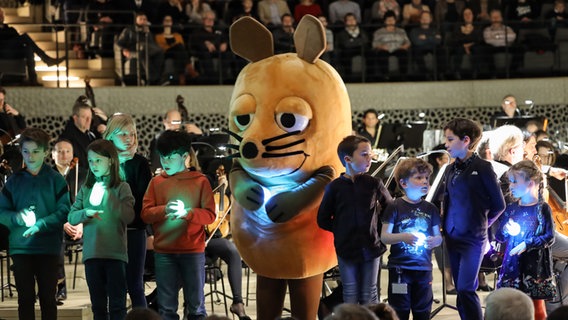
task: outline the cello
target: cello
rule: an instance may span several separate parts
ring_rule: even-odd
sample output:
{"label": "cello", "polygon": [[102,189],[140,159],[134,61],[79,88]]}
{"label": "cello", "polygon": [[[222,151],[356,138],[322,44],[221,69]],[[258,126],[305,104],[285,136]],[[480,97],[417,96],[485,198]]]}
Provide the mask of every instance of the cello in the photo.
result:
{"label": "cello", "polygon": [[[562,200],[560,196],[549,186],[547,186],[549,196],[547,201],[552,210],[552,214],[555,225],[556,231],[568,237],[568,203]],[[564,180],[565,190],[566,196],[568,196],[568,180],[566,177]]]}
{"label": "cello", "polygon": [[216,205],[216,218],[214,222],[205,226],[206,233],[209,235],[206,241],[206,245],[214,236],[217,231],[221,232],[221,237],[223,238],[227,237],[230,232],[230,227],[229,223],[230,219],[229,214],[231,207],[230,200],[225,191],[228,185],[225,172],[224,166],[220,165],[216,171],[216,174],[220,182],[218,186],[213,189],[215,203]]}

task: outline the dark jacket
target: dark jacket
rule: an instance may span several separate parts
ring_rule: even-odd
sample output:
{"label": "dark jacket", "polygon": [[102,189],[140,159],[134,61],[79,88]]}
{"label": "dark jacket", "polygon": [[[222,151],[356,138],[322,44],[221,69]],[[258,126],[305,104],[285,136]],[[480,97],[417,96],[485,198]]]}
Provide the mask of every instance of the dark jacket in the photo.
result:
{"label": "dark jacket", "polygon": [[140,229],[145,229],[146,225],[142,220],[140,215],[142,210],[143,198],[149,183],[152,178],[152,174],[147,160],[142,156],[136,153],[133,158],[121,164],[121,167],[124,172],[126,181],[129,185],[135,200],[134,207],[135,216],[133,221],[128,226],[129,228]]}
{"label": "dark jacket", "polygon": [[87,154],[87,148],[89,144],[97,138],[93,132],[89,131],[85,133],[80,131],[75,125],[72,118],[67,123],[62,133],[59,138],[61,140],[68,140],[73,146],[74,156],[78,158],[79,162],[78,164],[80,168],[88,169]]}

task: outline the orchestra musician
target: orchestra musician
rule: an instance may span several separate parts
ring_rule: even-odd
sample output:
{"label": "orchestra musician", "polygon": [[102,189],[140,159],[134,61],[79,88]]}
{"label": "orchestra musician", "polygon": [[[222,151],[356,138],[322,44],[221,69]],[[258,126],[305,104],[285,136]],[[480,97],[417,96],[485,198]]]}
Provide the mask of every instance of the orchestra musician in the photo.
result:
{"label": "orchestra musician", "polygon": [[23,159],[19,150],[15,146],[17,143],[17,137],[26,127],[25,117],[15,108],[6,102],[6,96],[7,94],[6,89],[0,86],[0,142],[3,147],[3,151],[0,160],[5,160],[8,167],[17,169],[22,167],[23,163]]}

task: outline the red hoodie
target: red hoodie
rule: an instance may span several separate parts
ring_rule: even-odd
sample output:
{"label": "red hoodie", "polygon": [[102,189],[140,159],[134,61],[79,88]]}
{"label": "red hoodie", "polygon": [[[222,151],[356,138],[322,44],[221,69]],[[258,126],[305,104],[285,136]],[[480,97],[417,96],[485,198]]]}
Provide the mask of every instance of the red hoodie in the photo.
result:
{"label": "red hoodie", "polygon": [[[163,170],[160,175],[153,178],[150,183],[144,197],[141,217],[144,222],[152,225],[154,233],[154,248],[156,252],[176,254],[204,252],[205,244],[205,233],[204,226],[213,223],[215,219],[215,204],[211,187],[209,181],[203,174],[193,171],[183,171],[170,177]],[[190,212],[184,219],[174,219],[166,218],[166,203],[175,200],[182,200],[185,206]]]}

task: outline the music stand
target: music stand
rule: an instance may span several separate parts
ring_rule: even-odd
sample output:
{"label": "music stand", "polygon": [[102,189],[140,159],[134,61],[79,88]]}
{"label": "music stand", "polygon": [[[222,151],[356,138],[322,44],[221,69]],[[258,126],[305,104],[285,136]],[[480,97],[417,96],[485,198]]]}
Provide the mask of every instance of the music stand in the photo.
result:
{"label": "music stand", "polygon": [[429,123],[421,121],[419,122],[396,123],[386,124],[382,124],[381,135],[377,147],[386,149],[390,152],[402,144],[406,148],[421,148],[423,144],[423,135]]}
{"label": "music stand", "polygon": [[542,130],[547,131],[548,119],[543,116],[521,116],[519,117],[515,117],[511,118],[507,117],[495,117],[493,120],[493,128],[499,127],[503,125],[513,125],[520,128],[520,129],[524,129],[529,122],[532,121],[536,122]]}

